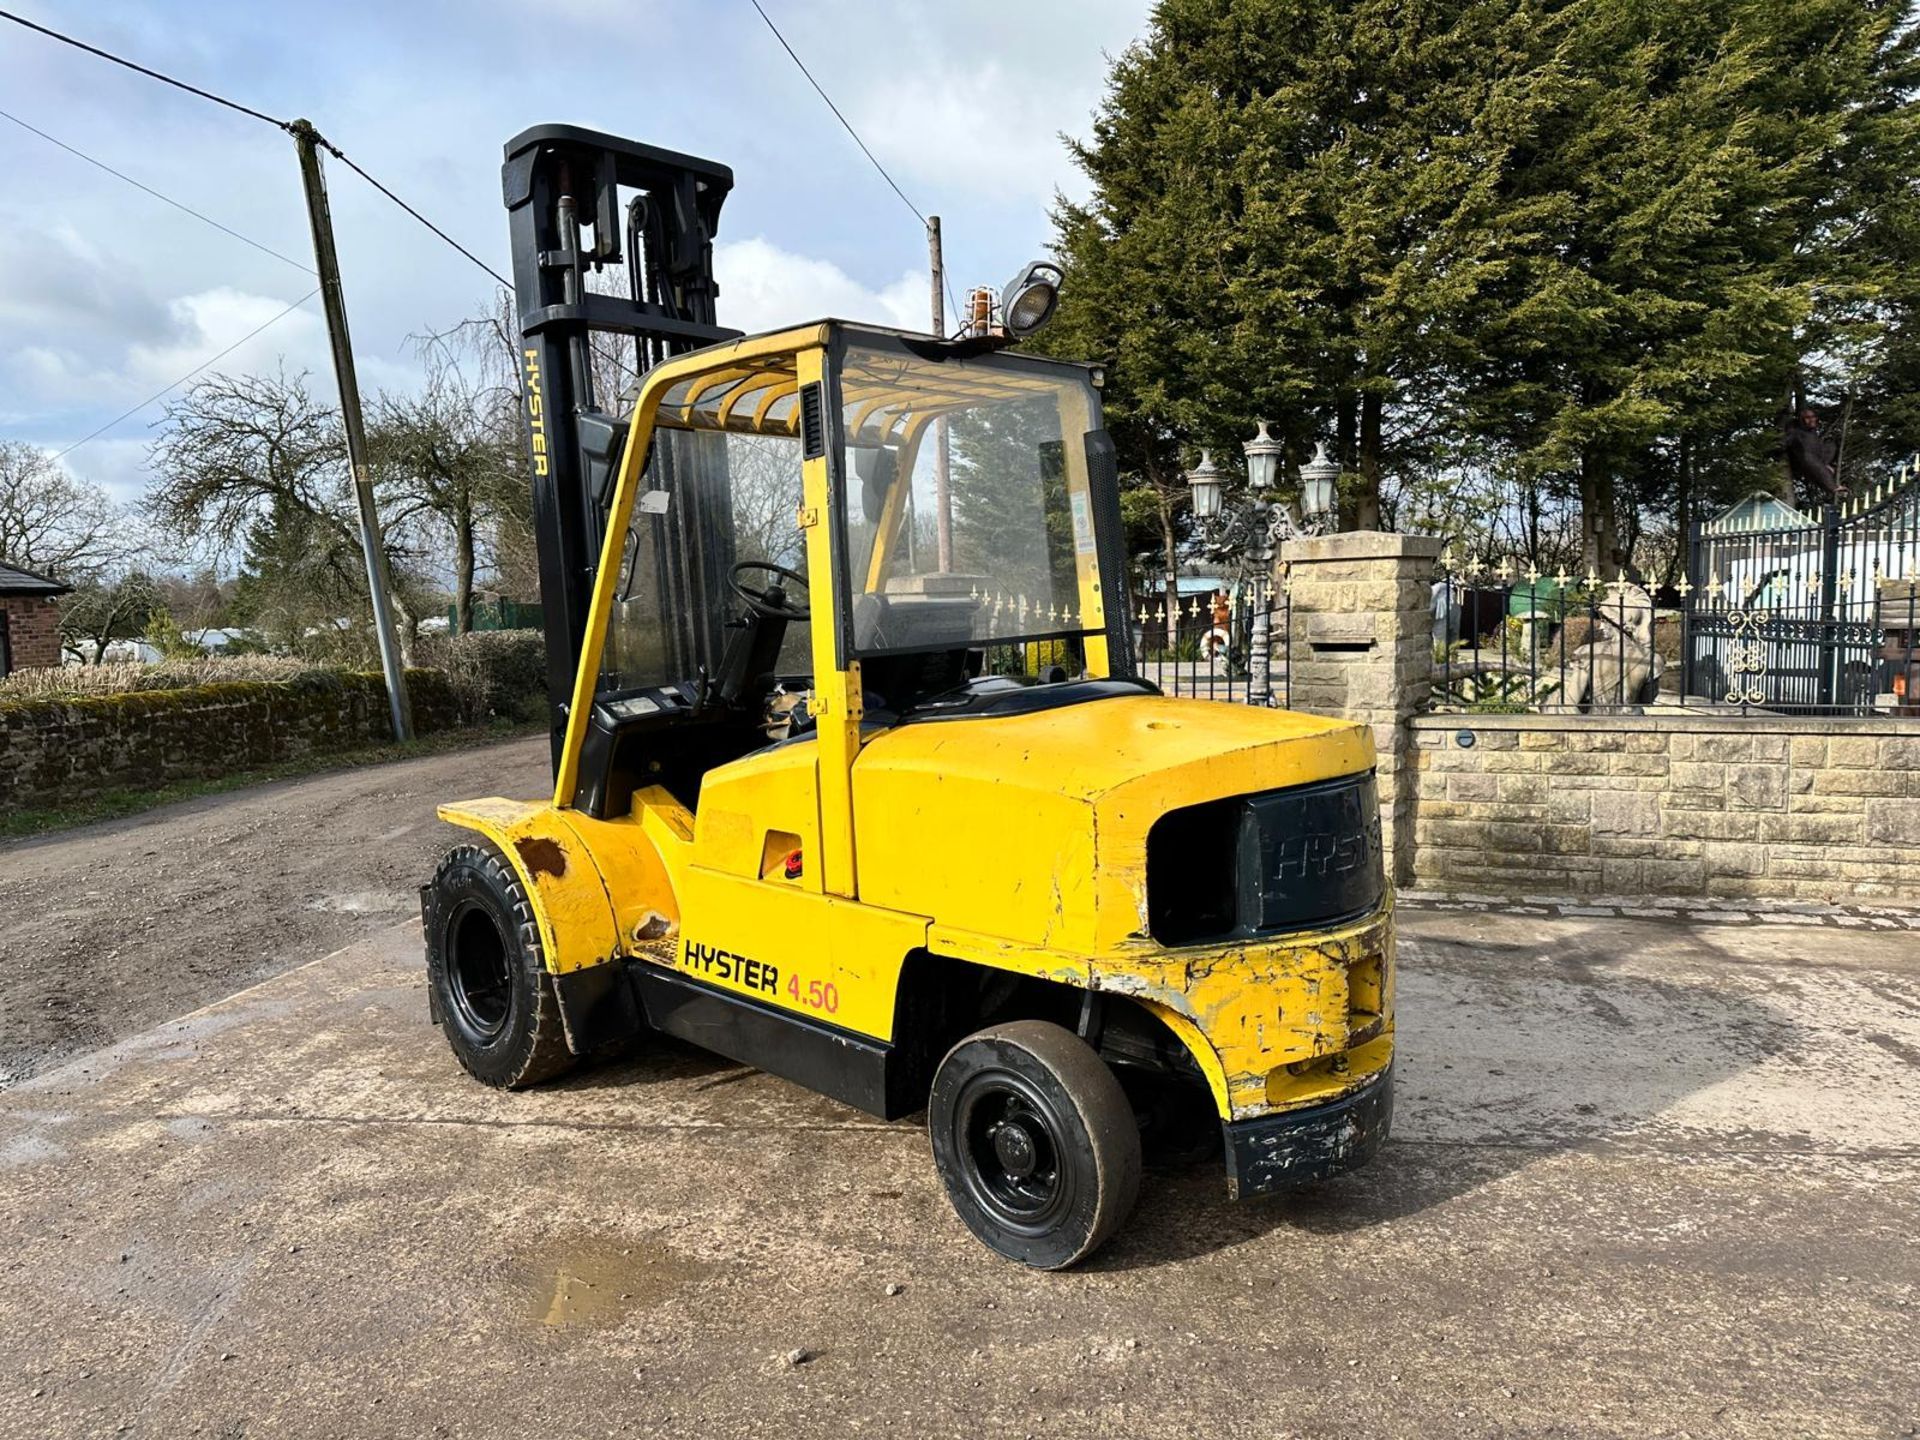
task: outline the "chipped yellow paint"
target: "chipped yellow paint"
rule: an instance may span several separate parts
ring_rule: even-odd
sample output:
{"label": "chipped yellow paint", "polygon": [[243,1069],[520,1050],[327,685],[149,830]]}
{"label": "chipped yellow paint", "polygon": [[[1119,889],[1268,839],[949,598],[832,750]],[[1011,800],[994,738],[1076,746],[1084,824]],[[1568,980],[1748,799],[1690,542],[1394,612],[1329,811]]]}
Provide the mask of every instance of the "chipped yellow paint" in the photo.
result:
{"label": "chipped yellow paint", "polygon": [[[1146,942],[1092,965],[1093,988],[1129,995],[1151,1005],[1164,1018],[1173,1013],[1190,1022],[1219,1065],[1223,1117],[1246,1118],[1317,1100],[1364,1082],[1391,1060],[1393,969],[1392,906],[1389,900],[1372,916],[1335,930],[1287,936],[1270,941],[1163,951]],[[1340,1056],[1347,1068],[1339,1071],[1318,1062]],[[1192,1049],[1193,1038],[1176,1028]]]}

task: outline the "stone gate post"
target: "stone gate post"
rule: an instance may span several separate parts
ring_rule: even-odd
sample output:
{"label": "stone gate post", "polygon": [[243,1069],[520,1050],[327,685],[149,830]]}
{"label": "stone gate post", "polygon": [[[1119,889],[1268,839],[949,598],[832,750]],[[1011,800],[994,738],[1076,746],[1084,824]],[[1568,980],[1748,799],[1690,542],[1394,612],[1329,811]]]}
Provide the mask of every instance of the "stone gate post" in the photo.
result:
{"label": "stone gate post", "polygon": [[1290,594],[1290,703],[1293,709],[1356,720],[1371,727],[1376,746],[1385,856],[1394,883],[1410,882],[1413,856],[1413,786],[1410,718],[1426,704],[1431,682],[1433,635],[1431,590],[1434,568],[1442,543],[1438,538],[1362,531],[1285,542],[1278,557]]}

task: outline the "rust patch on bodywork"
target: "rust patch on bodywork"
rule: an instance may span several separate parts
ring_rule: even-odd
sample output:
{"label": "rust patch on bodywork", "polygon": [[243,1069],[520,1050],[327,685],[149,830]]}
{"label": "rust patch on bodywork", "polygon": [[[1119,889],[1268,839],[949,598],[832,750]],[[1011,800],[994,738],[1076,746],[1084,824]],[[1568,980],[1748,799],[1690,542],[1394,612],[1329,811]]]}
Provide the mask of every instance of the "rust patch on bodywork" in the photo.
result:
{"label": "rust patch on bodywork", "polygon": [[561,845],[552,838],[544,836],[524,836],[515,840],[515,848],[531,875],[561,878],[567,871],[567,858]]}

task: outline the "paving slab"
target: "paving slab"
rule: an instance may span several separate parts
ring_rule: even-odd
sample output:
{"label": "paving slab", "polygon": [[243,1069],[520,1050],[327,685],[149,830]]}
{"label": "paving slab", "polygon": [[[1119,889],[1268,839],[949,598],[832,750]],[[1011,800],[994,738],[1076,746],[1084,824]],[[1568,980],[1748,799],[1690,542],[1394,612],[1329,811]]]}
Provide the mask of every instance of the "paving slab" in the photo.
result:
{"label": "paving slab", "polygon": [[915,1123],[883,1124],[767,1076],[667,1044],[530,1094],[500,1095],[465,1080],[427,1019],[416,926],[406,924],[0,1094],[0,1436],[1015,1436],[1877,1436],[1915,1433],[1920,1397],[1920,934],[1424,910],[1405,915],[1400,988],[1400,1092],[1394,1139],[1367,1170],[1272,1200],[1228,1203],[1216,1167],[1154,1168],[1132,1225],[1086,1269],[1060,1276],[1020,1272],[981,1251],[950,1214]]}

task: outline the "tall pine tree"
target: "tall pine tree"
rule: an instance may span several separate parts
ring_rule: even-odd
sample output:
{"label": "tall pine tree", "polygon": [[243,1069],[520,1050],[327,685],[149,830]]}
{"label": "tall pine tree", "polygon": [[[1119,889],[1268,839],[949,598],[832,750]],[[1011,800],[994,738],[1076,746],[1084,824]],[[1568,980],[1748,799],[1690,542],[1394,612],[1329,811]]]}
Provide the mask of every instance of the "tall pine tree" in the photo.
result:
{"label": "tall pine tree", "polygon": [[[1350,523],[1379,523],[1382,476],[1471,455],[1512,477],[1524,506],[1557,489],[1578,500],[1588,564],[1626,564],[1642,504],[1680,509],[1769,480],[1780,407],[1842,367],[1858,374],[1899,360],[1920,375],[1920,282],[1910,282],[1913,63],[1906,0],[1164,0],[1143,39],[1117,60],[1090,138],[1074,148],[1094,195],[1056,211],[1070,281],[1051,347],[1110,361],[1109,413],[1126,467],[1169,552],[1177,538],[1180,466],[1203,444],[1231,454],[1265,416],[1299,459],[1314,436],[1337,442]],[[1884,395],[1868,407],[1895,430],[1920,418]]]}

